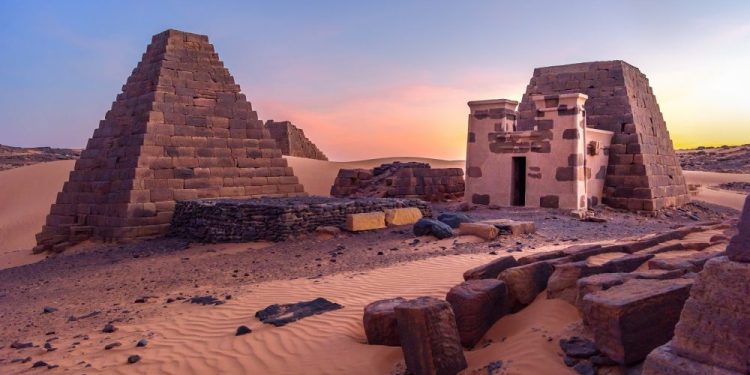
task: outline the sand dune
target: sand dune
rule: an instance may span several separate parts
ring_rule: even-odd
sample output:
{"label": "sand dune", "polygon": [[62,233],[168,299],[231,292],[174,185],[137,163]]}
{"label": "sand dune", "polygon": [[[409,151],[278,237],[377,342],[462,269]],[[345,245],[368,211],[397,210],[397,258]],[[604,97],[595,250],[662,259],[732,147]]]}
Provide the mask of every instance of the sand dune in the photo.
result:
{"label": "sand dune", "polygon": [[[462,271],[496,258],[488,254],[437,257],[367,272],[340,274],[315,280],[303,279],[270,282],[242,287],[227,304],[216,307],[204,307],[186,304],[174,304],[165,311],[164,316],[134,325],[122,325],[114,335],[97,334],[77,349],[75,353],[88,353],[86,359],[92,366],[87,373],[129,374],[133,369],[123,362],[128,355],[138,352],[143,358],[138,365],[138,373],[183,374],[225,373],[230,374],[388,374],[404,365],[400,347],[368,346],[361,322],[364,305],[375,300],[399,296],[412,298],[424,295],[444,298],[449,288],[462,280]],[[507,374],[574,374],[558,357],[558,340],[568,325],[581,319],[575,307],[559,300],[547,300],[543,294],[530,307],[517,314],[506,316],[493,326],[477,349],[466,353],[470,368],[464,373],[487,372],[484,368],[491,362],[502,360]],[[322,297],[345,305],[343,309],[304,319],[283,327],[264,325],[254,318],[254,312],[270,304],[294,302],[316,298]],[[123,343],[123,347],[108,351],[99,349],[105,336]],[[146,350],[135,351],[132,344],[142,337],[149,337],[152,343]],[[234,333],[239,325],[248,325],[254,332],[235,338]],[[62,358],[54,362],[77,369],[76,363],[68,363]],[[81,360],[78,355],[68,357],[68,361]]]}

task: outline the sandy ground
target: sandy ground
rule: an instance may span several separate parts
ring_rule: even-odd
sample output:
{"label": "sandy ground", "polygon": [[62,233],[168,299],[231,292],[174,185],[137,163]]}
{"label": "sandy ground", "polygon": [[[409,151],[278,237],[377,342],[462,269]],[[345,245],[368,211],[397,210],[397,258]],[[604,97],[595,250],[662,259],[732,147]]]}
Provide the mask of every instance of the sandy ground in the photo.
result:
{"label": "sandy ground", "polygon": [[[309,239],[279,244],[188,245],[167,241],[127,246],[84,244],[76,250],[43,260],[28,251],[56,194],[74,164],[70,161],[46,163],[0,172],[0,306],[0,317],[4,322],[0,354],[0,373],[28,373],[30,364],[8,364],[20,355],[62,366],[49,372],[100,373],[169,373],[173,374],[234,373],[272,374],[325,373],[389,374],[404,371],[400,349],[366,345],[361,320],[364,305],[375,300],[396,296],[413,297],[424,295],[443,297],[465,270],[508,252],[519,256],[553,247],[618,238],[665,230],[673,225],[691,223],[687,218],[649,219],[635,215],[612,213],[608,223],[582,223],[562,213],[525,209],[471,211],[479,218],[510,217],[538,222],[539,234],[489,244],[470,237],[454,240],[412,242],[408,228],[325,239]],[[496,323],[475,350],[466,352],[470,367],[465,374],[486,373],[489,362],[503,361],[502,374],[573,374],[561,361],[557,341],[569,326],[581,323],[576,308],[562,301],[545,299],[543,295],[529,307]],[[326,195],[339,168],[373,167],[393,160],[430,162],[434,167],[462,167],[464,162],[406,158],[395,158],[341,163],[289,158],[290,164],[310,194]],[[323,296],[346,307],[282,327],[263,326],[253,316],[257,310],[274,303],[294,302]],[[690,182],[704,185],[696,199],[740,209],[742,194],[711,189],[722,182],[750,180],[747,175],[728,175],[705,172],[685,172]],[[168,296],[187,296],[208,293],[233,297],[224,305],[210,307],[164,302]],[[8,340],[32,340],[39,346],[17,352],[8,348]],[[101,310],[100,316],[69,323],[66,317]],[[100,333],[102,324],[114,320],[120,329],[112,334]],[[234,331],[241,323],[254,329],[251,334],[235,338]],[[137,365],[127,365],[124,360],[133,353],[144,357]],[[46,352],[40,344],[53,337],[56,351]],[[51,305],[61,309],[55,314],[40,314],[41,307]],[[135,341],[144,337],[150,340],[148,348],[134,348]],[[104,345],[118,340],[123,346],[105,352]],[[132,303],[137,296],[151,296],[145,304]],[[608,255],[590,260],[599,264],[613,257]],[[438,205],[437,211],[456,208]]]}
{"label": "sandy ground", "polygon": [[719,189],[718,185],[729,182],[750,182],[750,174],[724,173],[697,171],[684,171],[688,184],[698,184],[702,185],[698,194],[692,198],[698,200],[733,208],[738,210],[742,209],[746,195],[741,192]]}

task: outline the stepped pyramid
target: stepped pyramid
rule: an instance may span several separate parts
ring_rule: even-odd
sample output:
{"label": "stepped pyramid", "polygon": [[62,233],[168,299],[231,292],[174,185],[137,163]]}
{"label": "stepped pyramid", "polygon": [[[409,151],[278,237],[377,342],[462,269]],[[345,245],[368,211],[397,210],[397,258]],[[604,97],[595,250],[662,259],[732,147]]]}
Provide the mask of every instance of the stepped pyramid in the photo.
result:
{"label": "stepped pyramid", "polygon": [[678,206],[688,202],[687,187],[664,120],[656,99],[646,76],[635,67],[623,61],[616,60],[584,63],[538,68],[534,72],[526,91],[519,106],[518,130],[533,130],[536,111],[531,95],[556,95],[570,93],[584,93],[589,97],[585,104],[587,127],[615,132],[609,152],[609,162],[603,195],[603,203],[616,208],[651,211],[670,206]]}
{"label": "stepped pyramid", "polygon": [[176,200],[223,197],[296,196],[305,192],[265,127],[205,36],[173,30],[168,30],[154,36],[151,43],[92,137],[52,207],[42,230],[37,236],[36,252],[48,250],[58,251],[83,239],[118,240],[163,234],[168,230]]}

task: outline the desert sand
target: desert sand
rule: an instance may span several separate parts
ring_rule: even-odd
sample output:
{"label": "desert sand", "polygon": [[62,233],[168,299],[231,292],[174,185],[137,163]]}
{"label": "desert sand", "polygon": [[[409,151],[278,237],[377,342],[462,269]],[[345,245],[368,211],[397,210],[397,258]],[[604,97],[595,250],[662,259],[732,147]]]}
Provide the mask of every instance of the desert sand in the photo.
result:
{"label": "desert sand", "polygon": [[[136,323],[122,323],[114,334],[87,332],[92,337],[73,348],[44,354],[42,348],[26,353],[66,368],[91,373],[133,373],[124,360],[130,354],[141,354],[143,358],[138,366],[138,373],[195,374],[210,373],[294,374],[303,373],[347,373],[376,374],[404,372],[400,348],[367,345],[361,322],[363,305],[378,299],[400,296],[409,298],[424,295],[443,297],[449,288],[459,282],[465,270],[492,260],[495,256],[484,253],[449,255],[396,264],[373,270],[337,273],[317,278],[303,278],[244,284],[232,290],[232,299],[222,306],[210,307],[179,303]],[[561,300],[547,300],[543,293],[531,306],[496,323],[476,349],[466,353],[469,367],[465,374],[486,373],[488,364],[503,360],[503,374],[574,374],[562,361],[558,341],[566,331],[581,321],[576,308]],[[34,244],[34,235],[40,228],[51,203],[73,165],[72,160],[39,164],[0,172],[0,235],[3,268],[36,262],[45,256],[30,254],[28,249]],[[287,158],[310,194],[325,195],[340,168],[368,168],[396,160],[428,162],[435,167],[463,167],[463,161],[446,161],[418,158],[397,158],[375,159],[358,162],[329,162],[297,158]],[[343,309],[308,318],[284,327],[264,326],[253,317],[254,312],[274,303],[296,302],[321,296],[343,305]],[[685,172],[690,182],[704,185],[696,199],[741,208],[742,194],[715,190],[710,187],[726,181],[750,181],[748,175],[728,175],[705,172]],[[134,350],[134,342],[145,337],[151,341],[147,352]],[[254,332],[235,338],[234,332],[238,325],[248,325]],[[225,246],[228,253],[249,255],[247,247]],[[124,345],[104,352],[102,346],[117,340]],[[617,255],[608,254],[590,259],[596,263],[604,262]],[[514,255],[526,255],[530,251],[544,251],[551,247],[537,247]]]}

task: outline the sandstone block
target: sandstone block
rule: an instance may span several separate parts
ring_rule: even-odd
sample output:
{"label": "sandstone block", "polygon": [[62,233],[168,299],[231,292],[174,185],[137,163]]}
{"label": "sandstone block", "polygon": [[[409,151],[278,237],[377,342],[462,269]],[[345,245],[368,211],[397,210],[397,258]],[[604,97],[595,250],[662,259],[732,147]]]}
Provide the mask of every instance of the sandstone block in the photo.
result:
{"label": "sandstone block", "polygon": [[635,279],[609,289],[588,294],[583,299],[583,313],[584,321],[592,330],[597,347],[615,361],[621,364],[630,365],[644,360],[650,351],[670,340],[673,334],[683,306],[688,297],[693,281],[688,279],[656,280],[647,280]]}
{"label": "sandstone block", "polygon": [[468,367],[464,356],[454,314],[448,302],[429,297],[421,297],[401,304],[395,307],[398,329],[407,369],[415,375],[456,374]]}
{"label": "sandstone block", "polygon": [[738,225],[739,233],[731,239],[726,251],[729,259],[734,261],[750,263],[750,196],[748,196],[745,201],[744,207]]}
{"label": "sandstone block", "polygon": [[486,264],[467,270],[463,275],[464,280],[487,279],[496,279],[500,273],[510,268],[518,266],[519,264],[513,256],[508,255],[501,257]]}
{"label": "sandstone block", "polygon": [[406,225],[413,224],[423,217],[422,212],[418,209],[420,208],[412,207],[402,208],[389,209],[385,210],[385,221],[388,226],[393,226]]}
{"label": "sandstone block", "polygon": [[502,281],[495,279],[479,279],[466,281],[451,288],[445,299],[450,303],[454,313],[462,345],[470,348],[477,344],[495,322],[511,310],[507,299],[507,288]]}
{"label": "sandstone block", "polygon": [[481,238],[487,240],[491,240],[495,238],[499,235],[499,230],[493,225],[481,223],[461,223],[459,226],[459,235],[473,235]]}
{"label": "sandstone block", "polygon": [[549,262],[543,261],[507,269],[499,274],[498,279],[504,281],[508,289],[510,299],[514,302],[514,308],[530,304],[547,286],[548,280],[553,271],[553,267]]}
{"label": "sandstone block", "polygon": [[518,221],[503,219],[499,219],[495,220],[487,220],[480,222],[482,223],[492,225],[498,228],[501,234],[519,235],[535,233],[536,230],[534,222],[526,221]]}
{"label": "sandstone block", "polygon": [[648,356],[644,363],[642,375],[738,375],[748,374],[746,372],[737,372],[724,368],[703,363],[680,356],[676,354],[670,344],[668,343],[653,350]]}
{"label": "sandstone block", "polygon": [[369,345],[375,345],[400,346],[400,339],[397,326],[395,307],[407,301],[403,298],[397,297],[398,298],[386,299],[373,302],[365,306],[364,310],[363,323]]}
{"label": "sandstone block", "polygon": [[347,215],[346,224],[345,229],[352,232],[370,230],[385,228],[386,227],[385,218],[385,212],[370,212],[368,213],[359,213]]}

